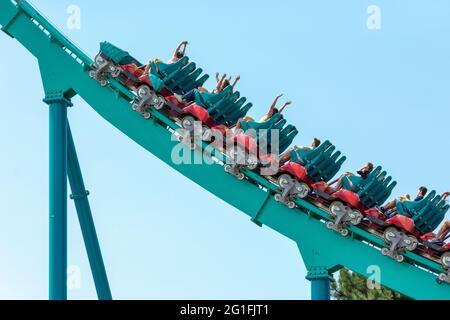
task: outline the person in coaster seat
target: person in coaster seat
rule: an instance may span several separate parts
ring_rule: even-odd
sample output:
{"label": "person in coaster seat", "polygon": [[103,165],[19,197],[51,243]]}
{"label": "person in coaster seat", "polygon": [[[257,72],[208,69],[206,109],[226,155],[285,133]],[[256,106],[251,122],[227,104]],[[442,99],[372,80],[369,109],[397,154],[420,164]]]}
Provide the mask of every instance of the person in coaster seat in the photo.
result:
{"label": "person in coaster seat", "polygon": [[[240,76],[237,76],[232,84],[231,83],[232,78],[230,76],[227,80],[226,78],[227,76],[225,73],[220,79],[219,77],[219,73],[217,72],[215,77],[216,77],[217,86],[216,87],[213,91],[213,93],[218,93],[224,90],[226,87],[231,86],[234,91],[234,89],[235,87],[240,80],[241,79]],[[229,95],[230,95],[234,92],[230,90]]]}
{"label": "person in coaster seat", "polygon": [[[356,192],[354,184],[352,180],[356,178],[365,180],[374,169],[374,165],[370,162],[367,162],[361,169],[357,170],[357,175],[350,172],[347,172],[337,179],[329,183],[327,188],[327,192],[334,193],[344,188],[350,191]],[[334,188],[333,185],[337,185]]]}
{"label": "person in coaster seat", "polygon": [[[276,106],[278,102],[278,100],[284,95],[282,94],[281,94],[276,97],[274,101],[270,107],[268,112],[264,117],[260,119],[259,123],[262,123],[268,121],[276,114],[281,114],[287,106],[291,105],[293,101],[287,101],[283,106],[281,109],[277,109]],[[248,121],[255,122],[253,118],[247,117],[248,118],[252,120],[240,119],[239,119],[235,127],[235,131],[237,132],[241,132],[241,125],[243,121]]]}
{"label": "person in coaster seat", "polygon": [[[221,92],[226,88],[230,86],[231,86],[232,89],[228,92],[228,96],[229,96],[234,93],[233,92],[234,88],[239,81],[241,76],[237,76],[232,85],[231,82],[230,84],[231,78],[226,79],[227,75],[225,73],[220,79],[219,77],[219,73],[216,73],[216,79],[217,83],[216,87],[212,90],[212,93],[216,93],[217,94]],[[189,103],[195,101],[195,92],[209,92],[206,88],[202,87],[197,88],[190,91],[184,95],[183,94],[182,100]]]}
{"label": "person in coaster seat", "polygon": [[[441,227],[438,232],[435,238],[431,239],[430,242],[440,245],[443,245],[445,240],[447,239],[450,233],[450,220],[446,220]],[[441,197],[441,201],[446,201],[446,199],[450,196],[450,192],[444,192]]]}
{"label": "person in coaster seat", "polygon": [[292,151],[293,151],[297,152],[298,158],[301,158],[298,154],[297,150],[303,150],[310,151],[315,149],[319,147],[321,143],[321,141],[317,138],[313,138],[311,145],[312,146],[306,147],[308,146],[295,146],[289,149],[284,153],[280,156],[280,163],[279,161],[280,166],[284,165],[285,164],[291,160],[291,155]]}
{"label": "person in coaster seat", "polygon": [[271,118],[276,114],[279,113],[281,114],[285,109],[288,106],[292,104],[292,101],[288,101],[283,105],[281,109],[277,109],[276,106],[280,98],[283,97],[283,94],[281,94],[277,96],[270,107],[269,110],[266,115],[262,118],[261,118],[259,122],[262,123],[269,120]]}
{"label": "person in coaster seat", "polygon": [[427,188],[423,186],[421,186],[418,191],[416,197],[412,200],[410,195],[408,194],[397,199],[391,201],[384,206],[379,208],[384,214],[387,218],[390,218],[397,214],[397,206],[400,205],[405,202],[417,202],[423,200],[428,192]]}
{"label": "person in coaster seat", "polygon": [[178,46],[175,51],[172,57],[168,62],[168,64],[172,64],[177,62],[185,56],[188,43],[188,41],[182,41]]}

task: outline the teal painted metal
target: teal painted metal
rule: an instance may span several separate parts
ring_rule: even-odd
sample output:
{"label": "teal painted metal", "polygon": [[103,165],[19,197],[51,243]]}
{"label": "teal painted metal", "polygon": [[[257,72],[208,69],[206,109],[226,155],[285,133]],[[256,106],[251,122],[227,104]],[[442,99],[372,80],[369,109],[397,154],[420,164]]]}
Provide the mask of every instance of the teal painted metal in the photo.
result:
{"label": "teal painted metal", "polygon": [[50,197],[49,202],[49,241],[50,245],[49,264],[49,296],[50,300],[67,300],[67,108],[71,103],[64,99],[47,98],[45,102],[49,104],[49,129],[50,137],[49,141],[50,145],[49,192]]}
{"label": "teal painted metal", "polygon": [[104,264],[98,239],[88,199],[89,192],[86,190],[83,179],[72,134],[68,125],[68,155],[67,159],[68,165],[68,177],[72,193],[71,197],[74,201],[89,261],[98,297],[101,300],[112,300],[112,296],[107,276],[106,269]]}
{"label": "teal painted metal", "polygon": [[306,277],[307,280],[311,281],[311,300],[330,300],[330,276],[327,268],[323,267],[311,267],[308,269],[308,273]]}
{"label": "teal painted metal", "polygon": [[[439,264],[411,252],[405,254],[409,262],[400,264],[380,254],[379,250],[384,244],[383,239],[355,226],[350,227],[351,237],[345,238],[325,228],[324,221],[330,220],[327,212],[304,200],[297,200],[298,209],[290,210],[285,206],[274,201],[272,195],[278,188],[263,177],[253,172],[246,172],[248,180],[240,181],[225,173],[220,163],[196,165],[172,163],[172,151],[179,146],[168,129],[175,129],[179,126],[164,115],[156,111],[152,111],[153,121],[147,121],[131,110],[130,100],[135,96],[127,89],[112,79],[108,88],[100,87],[97,82],[89,78],[86,68],[93,60],[80,54],[81,50],[72,46],[69,53],[59,41],[51,41],[52,37],[43,32],[31,19],[32,12],[18,12],[19,8],[8,0],[0,0],[0,25],[8,25],[7,32],[21,43],[38,59],[45,91],[57,89],[68,94],[78,94],[101,116],[137,143],[177,171],[210,192],[246,214],[257,224],[268,226],[296,242],[306,266],[321,266],[331,273],[342,267],[346,267],[362,275],[369,276],[368,271],[372,266],[378,266],[381,271],[381,283],[412,298],[419,299],[450,299],[450,285],[436,283],[436,275],[441,269]],[[185,150],[191,157],[200,155],[199,151]],[[225,157],[219,152],[212,150],[212,154],[219,159]]]}

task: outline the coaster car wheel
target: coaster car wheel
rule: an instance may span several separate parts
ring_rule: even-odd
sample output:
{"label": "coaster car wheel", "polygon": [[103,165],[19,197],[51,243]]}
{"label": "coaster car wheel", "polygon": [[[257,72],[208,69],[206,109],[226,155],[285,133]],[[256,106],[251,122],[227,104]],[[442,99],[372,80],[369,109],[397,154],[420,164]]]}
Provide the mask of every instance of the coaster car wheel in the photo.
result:
{"label": "coaster car wheel", "polygon": [[278,202],[282,202],[283,200],[281,195],[279,194],[275,194],[274,196],[274,200]]}
{"label": "coaster car wheel", "polygon": [[232,173],[233,169],[231,165],[227,164],[224,166],[224,171],[228,173]]}
{"label": "coaster car wheel", "polygon": [[334,229],[335,224],[331,221],[327,221],[326,223],[326,227],[331,230],[332,229]]}
{"label": "coaster car wheel", "polygon": [[404,262],[405,258],[403,255],[399,254],[395,256],[395,260],[399,263],[400,263]]}
{"label": "coaster car wheel", "polygon": [[291,201],[287,204],[287,205],[289,209],[294,209],[296,206],[295,202]]}
{"label": "coaster car wheel", "polygon": [[101,79],[100,81],[100,85],[103,87],[105,87],[107,84],[107,80],[105,79]]}
{"label": "coaster car wheel", "polygon": [[97,66],[99,66],[105,63],[106,61],[101,55],[100,53],[96,55],[94,59],[94,61]]}
{"label": "coaster car wheel", "polygon": [[134,103],[132,105],[132,110],[134,111],[138,111],[140,109],[138,104]]}
{"label": "coaster car wheel", "polygon": [[90,78],[91,78],[95,79],[96,77],[96,72],[94,70],[90,70],[92,71],[89,71],[89,74]]}
{"label": "coaster car wheel", "polygon": [[244,173],[241,172],[236,175],[236,176],[238,180],[244,180],[245,176]]}
{"label": "coaster car wheel", "polygon": [[281,188],[286,188],[291,184],[292,178],[289,174],[282,174],[278,179],[278,183]]}
{"label": "coaster car wheel", "polygon": [[189,131],[192,131],[194,128],[195,118],[191,116],[186,116],[182,119],[181,123],[183,128]]}
{"label": "coaster car wheel", "polygon": [[137,96],[142,99],[143,98],[147,97],[151,95],[151,88],[146,85],[141,85],[137,90]]}
{"label": "coaster car wheel", "polygon": [[110,73],[112,78],[118,78],[121,73],[121,69],[114,65],[111,65],[109,69]]}
{"label": "coaster car wheel", "polygon": [[398,233],[397,229],[393,227],[390,227],[386,229],[383,236],[384,236],[385,239],[390,242],[394,242],[392,241],[397,237]]}
{"label": "coaster car wheel", "polygon": [[347,237],[349,234],[349,230],[345,228],[343,228],[339,231],[340,233],[343,237]]}
{"label": "coaster car wheel", "polygon": [[388,256],[389,254],[389,249],[387,248],[382,248],[381,250],[381,254],[384,256]]}
{"label": "coaster car wheel", "polygon": [[442,283],[445,282],[449,282],[449,276],[447,274],[443,273],[439,274],[438,278],[438,282]]}
{"label": "coaster car wheel", "polygon": [[303,199],[307,197],[311,191],[310,187],[307,184],[303,183],[296,183],[296,188],[297,196],[301,199]]}
{"label": "coaster car wheel", "polygon": [[332,216],[336,216],[343,211],[345,211],[344,205],[343,203],[339,201],[336,201],[332,203],[329,208],[331,210],[329,210]]}
{"label": "coaster car wheel", "polygon": [[251,155],[250,154],[247,162],[247,166],[249,170],[255,170],[258,166],[258,161],[257,157]]}
{"label": "coaster car wheel", "polygon": [[363,215],[358,210],[354,210],[350,215],[350,223],[353,225],[359,225],[361,222],[363,218]]}
{"label": "coaster car wheel", "polygon": [[406,250],[410,251],[414,251],[417,247],[418,243],[418,240],[413,236],[408,236],[407,238],[403,240],[403,241],[406,246],[405,245]]}
{"label": "coaster car wheel", "polygon": [[205,126],[203,126],[202,129],[202,140],[205,141],[210,141],[212,137],[212,131],[209,127]]}
{"label": "coaster car wheel", "polygon": [[151,118],[151,113],[147,111],[142,114],[145,119],[148,120]]}
{"label": "coaster car wheel", "polygon": [[445,269],[450,268],[450,252],[448,252],[444,253],[441,257],[441,261],[442,265]]}

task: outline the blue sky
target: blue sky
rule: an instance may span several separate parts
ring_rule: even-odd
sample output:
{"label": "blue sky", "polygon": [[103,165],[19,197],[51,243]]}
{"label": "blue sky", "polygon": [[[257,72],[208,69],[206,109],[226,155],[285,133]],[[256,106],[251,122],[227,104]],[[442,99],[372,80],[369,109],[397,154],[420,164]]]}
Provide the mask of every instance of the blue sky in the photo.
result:
{"label": "blue sky", "polygon": [[[257,118],[261,117],[276,94],[283,93],[295,103],[285,114],[300,130],[296,144],[307,144],[314,136],[331,141],[349,157],[343,169],[352,170],[368,161],[380,164],[399,182],[394,194],[414,193],[421,184],[441,192],[450,189],[449,153],[448,144],[450,46],[448,42],[450,2],[444,0],[426,1],[399,0],[395,1],[334,0],[304,1],[228,1],[224,4],[203,0],[160,2],[136,0],[130,6],[114,4],[110,1],[64,0],[60,1],[34,0],[36,6],[92,57],[97,52],[99,42],[108,40],[128,50],[141,60],[158,57],[168,59],[178,42],[185,39],[190,42],[188,56],[212,75],[217,71],[242,76],[238,89],[256,105],[249,114]],[[247,217],[170,169],[103,120],[79,98],[74,98],[75,106],[69,113],[86,184],[91,193],[90,199],[114,298],[126,299],[309,299],[309,284],[304,278],[306,273],[295,243],[267,228],[259,229]],[[0,299],[47,299],[48,277],[48,109],[42,102],[43,93],[36,61],[20,44],[1,33],[0,90],[1,103],[0,132],[1,150],[0,167]],[[81,288],[68,291],[71,299],[94,299],[95,293],[73,204],[69,204],[69,264],[81,268]],[[81,8],[81,30],[68,30],[66,8],[73,3]],[[381,8],[381,30],[369,30],[366,25],[368,6],[374,4]]]}

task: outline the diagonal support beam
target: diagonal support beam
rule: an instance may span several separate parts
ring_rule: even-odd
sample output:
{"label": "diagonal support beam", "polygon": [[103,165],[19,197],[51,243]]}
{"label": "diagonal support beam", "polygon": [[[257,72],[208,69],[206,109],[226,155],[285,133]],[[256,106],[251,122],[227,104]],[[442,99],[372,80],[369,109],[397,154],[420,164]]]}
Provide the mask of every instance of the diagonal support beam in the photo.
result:
{"label": "diagonal support beam", "polygon": [[67,156],[68,166],[68,177],[72,193],[71,197],[74,201],[84,241],[91,269],[98,297],[101,300],[112,300],[112,295],[110,289],[98,239],[88,199],[89,192],[85,188],[83,179],[70,126],[68,126],[68,152]]}

